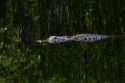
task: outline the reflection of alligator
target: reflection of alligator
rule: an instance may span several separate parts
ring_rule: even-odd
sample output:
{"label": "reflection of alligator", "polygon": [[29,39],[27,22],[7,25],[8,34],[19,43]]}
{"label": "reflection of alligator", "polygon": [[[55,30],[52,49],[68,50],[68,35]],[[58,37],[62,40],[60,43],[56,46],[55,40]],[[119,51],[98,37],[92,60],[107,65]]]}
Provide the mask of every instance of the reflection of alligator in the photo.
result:
{"label": "reflection of alligator", "polygon": [[37,40],[38,43],[46,42],[53,43],[58,43],[71,41],[75,41],[88,42],[93,42],[97,41],[108,38],[109,36],[104,35],[90,34],[77,34],[79,35],[67,36],[50,36],[48,39],[44,40]]}

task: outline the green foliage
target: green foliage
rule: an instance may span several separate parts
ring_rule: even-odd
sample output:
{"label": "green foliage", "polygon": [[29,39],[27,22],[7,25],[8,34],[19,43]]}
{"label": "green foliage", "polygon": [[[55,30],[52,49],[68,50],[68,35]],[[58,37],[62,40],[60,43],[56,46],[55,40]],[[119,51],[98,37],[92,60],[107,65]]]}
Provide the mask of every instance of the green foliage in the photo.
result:
{"label": "green foliage", "polygon": [[[51,35],[71,35],[79,33],[88,33],[107,34],[107,35],[111,34],[115,35],[117,34],[121,35],[125,34],[125,15],[124,17],[125,9],[125,0],[115,0],[117,1],[109,0],[10,0],[0,1],[0,2],[0,83],[42,83],[40,82],[49,83],[107,83],[124,83],[125,77],[124,58],[125,52],[124,39],[111,39],[100,42],[94,43],[87,43],[75,42],[56,44],[50,44],[44,43],[40,45],[35,43],[29,46],[25,46],[22,42],[21,38],[23,23],[20,22],[21,16],[18,16],[18,14],[28,18],[32,19],[36,29],[36,39],[42,39],[46,38]],[[27,27],[31,27],[33,23],[31,23],[25,19],[21,22],[27,23]],[[19,1],[20,1],[23,6],[19,7]],[[29,31],[29,33],[33,33]]]}

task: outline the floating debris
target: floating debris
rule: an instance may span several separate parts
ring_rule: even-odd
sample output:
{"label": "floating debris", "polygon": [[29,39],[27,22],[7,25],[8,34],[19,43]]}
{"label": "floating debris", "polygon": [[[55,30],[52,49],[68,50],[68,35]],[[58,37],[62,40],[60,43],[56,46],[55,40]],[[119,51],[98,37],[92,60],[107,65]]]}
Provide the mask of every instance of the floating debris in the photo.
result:
{"label": "floating debris", "polygon": [[46,42],[53,43],[53,44],[56,43],[60,43],[64,42],[75,41],[88,42],[94,42],[104,39],[108,38],[109,36],[104,35],[92,34],[77,34],[79,35],[67,36],[50,36],[48,39],[44,40],[37,40],[38,43]]}

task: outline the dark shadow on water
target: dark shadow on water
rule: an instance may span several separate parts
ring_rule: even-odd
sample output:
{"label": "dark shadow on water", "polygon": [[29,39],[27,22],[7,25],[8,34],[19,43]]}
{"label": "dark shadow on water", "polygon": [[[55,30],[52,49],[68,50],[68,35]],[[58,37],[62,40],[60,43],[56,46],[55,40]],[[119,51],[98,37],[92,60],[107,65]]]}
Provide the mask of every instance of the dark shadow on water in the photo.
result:
{"label": "dark shadow on water", "polygon": [[99,83],[106,82],[111,82],[115,83],[119,82],[123,82],[125,78],[124,73],[125,73],[124,69],[125,57],[122,56],[125,54],[123,47],[124,48],[123,44],[124,44],[123,40],[116,40],[110,39],[112,40],[106,40],[94,43],[81,43],[75,42],[56,44],[45,44],[40,47],[41,51],[40,68],[42,71],[42,79],[50,80],[54,82],[55,81],[67,82],[67,83],[71,82],[76,83],[76,82],[78,83],[82,82],[89,83],[95,82]]}

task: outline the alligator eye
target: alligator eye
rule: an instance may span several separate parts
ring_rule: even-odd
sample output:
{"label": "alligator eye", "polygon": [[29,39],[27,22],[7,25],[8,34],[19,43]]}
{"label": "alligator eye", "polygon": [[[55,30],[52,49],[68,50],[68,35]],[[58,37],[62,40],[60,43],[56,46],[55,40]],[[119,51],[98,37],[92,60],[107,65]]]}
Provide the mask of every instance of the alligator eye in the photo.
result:
{"label": "alligator eye", "polygon": [[54,39],[58,39],[56,36]]}

